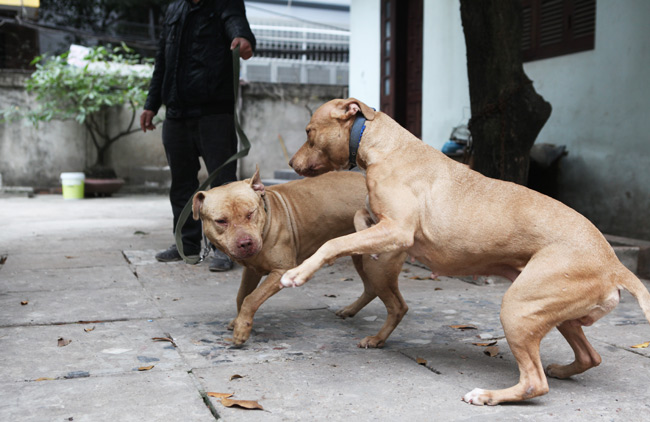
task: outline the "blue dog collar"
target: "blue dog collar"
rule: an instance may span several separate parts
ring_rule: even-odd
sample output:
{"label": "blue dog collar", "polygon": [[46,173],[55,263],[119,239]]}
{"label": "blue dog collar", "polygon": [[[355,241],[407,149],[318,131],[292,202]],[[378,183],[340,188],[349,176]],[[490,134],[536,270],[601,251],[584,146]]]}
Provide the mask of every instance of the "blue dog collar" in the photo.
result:
{"label": "blue dog collar", "polygon": [[366,126],[365,125],[366,119],[362,113],[358,113],[353,124],[350,134],[349,141],[349,161],[350,165],[349,170],[357,166],[356,161],[358,149],[361,141],[362,136]]}

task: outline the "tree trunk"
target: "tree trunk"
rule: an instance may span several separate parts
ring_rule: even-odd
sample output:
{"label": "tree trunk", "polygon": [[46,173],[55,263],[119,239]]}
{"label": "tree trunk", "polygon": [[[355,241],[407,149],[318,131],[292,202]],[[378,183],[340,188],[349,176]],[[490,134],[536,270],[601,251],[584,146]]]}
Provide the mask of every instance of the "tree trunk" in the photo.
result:
{"label": "tree trunk", "polygon": [[472,168],[489,177],[525,184],[527,180],[530,150],[543,126],[551,114],[551,106],[534,89],[532,83],[523,70],[521,50],[521,0],[460,0],[462,21],[466,44],[471,111],[472,116],[469,123],[472,139],[473,161]]}

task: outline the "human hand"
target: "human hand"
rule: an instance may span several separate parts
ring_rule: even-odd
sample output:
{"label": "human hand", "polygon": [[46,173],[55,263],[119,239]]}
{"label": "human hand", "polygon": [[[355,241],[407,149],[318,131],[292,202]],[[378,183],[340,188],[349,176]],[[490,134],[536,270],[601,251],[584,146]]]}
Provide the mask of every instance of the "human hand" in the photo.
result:
{"label": "human hand", "polygon": [[253,56],[253,52],[252,47],[249,41],[242,37],[237,37],[233,39],[230,48],[231,50],[235,49],[238,45],[240,48],[240,57],[245,60],[249,59]]}
{"label": "human hand", "polygon": [[152,123],[154,116],[155,118],[155,114],[153,111],[149,110],[144,110],[141,115],[140,118],[140,126],[145,133],[148,130],[155,130],[156,126]]}

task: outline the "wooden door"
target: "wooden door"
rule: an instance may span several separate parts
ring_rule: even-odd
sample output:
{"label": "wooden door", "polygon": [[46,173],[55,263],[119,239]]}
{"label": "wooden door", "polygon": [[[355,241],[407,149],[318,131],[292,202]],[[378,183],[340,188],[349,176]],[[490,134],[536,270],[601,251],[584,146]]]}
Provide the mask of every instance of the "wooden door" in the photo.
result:
{"label": "wooden door", "polygon": [[381,0],[381,69],[380,108],[417,137],[421,137],[422,69],[423,0]]}

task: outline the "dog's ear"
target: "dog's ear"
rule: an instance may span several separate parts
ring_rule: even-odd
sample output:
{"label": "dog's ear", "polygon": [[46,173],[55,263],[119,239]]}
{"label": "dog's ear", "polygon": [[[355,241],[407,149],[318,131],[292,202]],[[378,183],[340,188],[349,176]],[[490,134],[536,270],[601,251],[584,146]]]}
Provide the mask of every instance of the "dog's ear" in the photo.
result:
{"label": "dog's ear", "polygon": [[200,216],[200,211],[202,206],[205,199],[205,192],[203,191],[199,191],[194,195],[192,207],[193,215],[193,219],[195,220],[199,220]]}
{"label": "dog's ear", "polygon": [[259,192],[263,196],[265,192],[265,187],[261,180],[260,176],[259,172],[260,173],[259,167],[256,163],[256,169],[255,173],[251,179],[250,180],[250,186],[255,192]]}
{"label": "dog's ear", "polygon": [[361,112],[366,119],[370,121],[374,119],[376,111],[369,107],[364,103],[354,98],[349,98],[346,100],[344,100],[339,109],[336,117],[341,118],[346,120],[354,117],[357,113]]}

